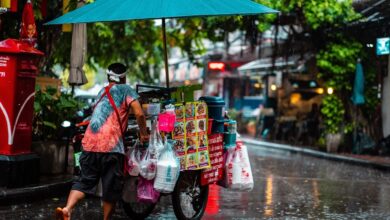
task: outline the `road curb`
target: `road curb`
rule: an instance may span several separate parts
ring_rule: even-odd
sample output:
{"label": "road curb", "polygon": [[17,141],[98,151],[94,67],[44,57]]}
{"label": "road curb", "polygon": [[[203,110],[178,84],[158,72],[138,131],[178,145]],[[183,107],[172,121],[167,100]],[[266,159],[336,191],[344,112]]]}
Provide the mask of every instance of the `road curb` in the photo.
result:
{"label": "road curb", "polygon": [[70,178],[49,184],[45,184],[29,187],[10,189],[0,189],[0,205],[7,205],[14,204],[22,202],[27,202],[51,197],[60,196],[64,195],[68,193],[71,187],[73,180]]}
{"label": "road curb", "polygon": [[378,163],[366,160],[360,159],[328,153],[323,152],[305,148],[303,147],[297,147],[286,144],[282,144],[264,141],[255,140],[247,138],[241,138],[245,143],[255,145],[259,145],[268,147],[276,149],[290,151],[290,152],[299,153],[316,157],[335,161],[339,161],[346,162],[352,164],[364,166],[382,170],[386,171],[390,171],[390,165],[386,164]]}

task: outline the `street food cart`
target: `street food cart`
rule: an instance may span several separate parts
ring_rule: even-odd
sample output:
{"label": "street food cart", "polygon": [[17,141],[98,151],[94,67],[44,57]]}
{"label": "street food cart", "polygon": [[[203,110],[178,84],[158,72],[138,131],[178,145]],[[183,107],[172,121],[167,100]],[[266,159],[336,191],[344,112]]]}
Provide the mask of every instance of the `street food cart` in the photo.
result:
{"label": "street food cart", "polygon": [[[202,97],[199,102],[190,96],[197,89],[202,89],[198,86],[188,87],[184,90],[181,88],[169,88],[145,85],[137,85],[136,90],[140,96],[139,100],[147,117],[147,124],[151,131],[156,128],[152,126],[159,125],[164,109],[169,105],[174,105],[175,118],[174,127],[171,132],[159,132],[161,136],[166,139],[166,143],[172,140],[172,146],[179,161],[180,171],[181,171],[173,192],[163,193],[159,195],[171,195],[173,206],[176,216],[180,219],[199,219],[204,213],[208,196],[208,185],[223,180],[224,152],[224,139],[226,147],[228,142],[235,145],[235,132],[234,127],[230,126],[230,132],[225,132],[229,128],[224,126],[233,122],[224,118],[224,103],[221,98],[213,97]],[[126,184],[123,196],[123,206],[126,213],[130,216],[141,218],[147,217],[152,211],[158,200],[151,202],[141,202],[136,197],[135,189],[139,188],[141,174],[132,175],[131,170],[126,178]],[[130,125],[136,125],[135,117],[130,117]],[[137,132],[136,128],[130,136],[136,137]],[[183,201],[193,201],[189,204],[183,203]],[[151,139],[149,146],[156,142]],[[129,150],[134,151],[134,147],[130,146]],[[175,96],[178,99],[170,99]]]}
{"label": "street food cart", "polygon": [[[248,0],[215,1],[147,0],[142,1],[132,0],[113,0],[109,1],[96,1],[66,14],[48,23],[53,24],[119,21],[155,19],[161,19],[164,54],[165,71],[167,88],[157,88],[168,100],[157,100],[156,102],[164,105],[165,111],[158,115],[159,123],[164,120],[171,121],[174,112],[175,118],[172,132],[165,132],[159,136],[170,137],[174,141],[176,147],[182,146],[186,147],[184,155],[179,156],[179,165],[182,170],[171,194],[175,213],[178,219],[200,219],[205,209],[208,191],[208,185],[201,186],[200,181],[201,173],[200,168],[206,168],[211,166],[210,154],[206,153],[203,146],[208,141],[207,130],[208,119],[207,108],[213,108],[213,106],[194,100],[194,102],[173,102],[169,100],[173,91],[169,85],[168,61],[165,19],[191,17],[242,15],[249,15],[278,12],[255,2]],[[160,181],[159,176],[159,165],[167,174],[166,183],[177,177],[173,171],[175,162],[171,160],[172,151],[168,146],[158,160],[168,162],[164,164],[157,162],[157,170],[156,179]],[[148,215],[153,209],[155,203],[143,204],[128,200],[123,207],[134,218],[142,218]],[[153,99],[147,101],[146,112],[156,110]],[[237,171],[239,170],[239,160],[243,156],[236,156],[234,162]],[[184,196],[190,196],[192,201],[182,200]],[[224,110],[218,104],[215,108],[220,108],[221,118]],[[201,158],[208,163],[200,163],[198,158]],[[224,123],[216,120],[213,124]],[[111,8],[111,13],[107,13],[107,8]],[[152,192],[153,188],[144,188]],[[236,150],[235,155],[243,150]],[[162,155],[169,156],[162,160]],[[241,171],[236,173],[240,176],[241,181]],[[185,144],[178,145],[181,140]],[[152,186],[156,187],[156,180]],[[159,132],[154,132],[158,137]],[[236,185],[241,188],[241,183]],[[173,105],[173,111],[169,105]],[[145,209],[138,211],[140,207]],[[143,183],[148,182],[141,179]],[[221,139],[216,138],[216,142]],[[247,164],[250,160],[245,160]],[[152,197],[158,194],[154,193]],[[142,101],[142,93],[140,92]],[[252,176],[248,174],[246,177]]]}

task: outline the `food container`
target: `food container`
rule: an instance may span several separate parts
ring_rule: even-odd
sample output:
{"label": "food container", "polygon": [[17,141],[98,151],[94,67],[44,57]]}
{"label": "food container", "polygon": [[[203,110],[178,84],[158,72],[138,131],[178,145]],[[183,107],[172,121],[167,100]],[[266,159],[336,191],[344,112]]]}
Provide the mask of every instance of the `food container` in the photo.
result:
{"label": "food container", "polygon": [[226,125],[226,129],[227,133],[233,134],[237,133],[237,122],[234,120],[230,120],[228,121],[227,121]]}
{"label": "food container", "polygon": [[206,97],[201,97],[199,100],[205,101],[208,107],[208,117],[213,119],[222,120],[224,119],[224,116],[223,116],[225,104],[224,100],[220,97],[208,96],[204,96]]}
{"label": "food container", "polygon": [[215,133],[224,133],[224,125],[226,121],[225,119],[220,120],[216,119],[213,119],[212,126],[212,131],[213,135]]}
{"label": "food container", "polygon": [[156,176],[154,182],[154,188],[158,191],[164,193],[169,193],[173,191],[177,180],[179,175],[180,167],[179,163],[174,163],[170,161],[159,161],[157,164],[157,171]]}
{"label": "food container", "polygon": [[224,145],[225,149],[232,148],[234,148],[236,145],[236,133],[231,133],[225,132],[224,135]]}
{"label": "food container", "polygon": [[161,108],[161,104],[159,103],[151,103],[149,104],[143,104],[142,106],[143,110],[146,115],[152,115],[150,116],[157,115],[160,113]]}
{"label": "food container", "polygon": [[237,124],[235,120],[226,120],[225,122],[224,143],[225,148],[229,148],[237,146],[236,145],[236,138],[237,128]]}

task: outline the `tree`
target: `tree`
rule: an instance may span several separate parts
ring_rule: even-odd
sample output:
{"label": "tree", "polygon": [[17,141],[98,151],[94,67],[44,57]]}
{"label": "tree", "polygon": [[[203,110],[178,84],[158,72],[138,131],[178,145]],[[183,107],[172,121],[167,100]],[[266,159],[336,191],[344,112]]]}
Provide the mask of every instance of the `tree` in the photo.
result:
{"label": "tree", "polygon": [[[129,66],[131,74],[130,78],[144,81],[149,83],[154,82],[154,75],[150,74],[154,71],[156,77],[159,73],[162,56],[162,44],[160,38],[162,28],[154,26],[153,21],[134,21],[132,22],[98,23],[88,24],[88,53],[87,64],[92,67],[100,66],[105,67],[112,62],[123,62]],[[58,0],[48,1],[48,14],[47,18],[43,18],[39,8],[41,0],[33,0],[38,33],[39,33],[38,40],[39,49],[45,53],[45,56],[41,63],[42,75],[54,75],[52,71],[54,65],[60,65],[65,68],[69,67],[70,60],[71,38],[71,33],[62,32],[61,26],[43,26],[44,23],[62,14],[62,1]],[[19,9],[17,13],[7,13],[2,16],[1,20],[3,24],[0,36],[1,39],[10,38],[19,38],[18,32],[20,24],[22,9],[26,1],[19,0]],[[69,8],[72,10],[76,7],[77,0],[70,0]]]}

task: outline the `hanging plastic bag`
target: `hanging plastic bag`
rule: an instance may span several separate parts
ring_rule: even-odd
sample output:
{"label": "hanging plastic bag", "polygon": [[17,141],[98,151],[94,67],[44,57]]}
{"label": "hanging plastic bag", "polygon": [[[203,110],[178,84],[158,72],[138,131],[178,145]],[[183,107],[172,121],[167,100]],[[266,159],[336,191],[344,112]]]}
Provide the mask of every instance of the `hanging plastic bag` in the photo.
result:
{"label": "hanging plastic bag", "polygon": [[157,203],[158,200],[160,196],[160,193],[153,188],[153,180],[149,180],[142,178],[144,177],[139,177],[138,185],[137,190],[137,201],[143,203]]}
{"label": "hanging plastic bag", "polygon": [[223,180],[218,182],[219,185],[226,188],[230,188],[232,183],[232,181],[233,175],[232,177],[233,169],[233,158],[235,151],[235,149],[234,148],[230,148],[225,152],[224,159],[224,178]]}
{"label": "hanging plastic bag", "polygon": [[133,177],[127,176],[124,180],[124,184],[123,188],[122,197],[123,201],[127,203],[132,203],[137,202],[137,181],[138,177]]}
{"label": "hanging plastic bag", "polygon": [[241,190],[242,182],[241,173],[242,169],[241,165],[241,161],[239,157],[239,154],[237,150],[236,149],[233,155],[233,158],[230,163],[229,166],[229,167],[231,174],[231,179],[229,179],[229,187],[232,189]]}
{"label": "hanging plastic bag", "polygon": [[141,153],[139,150],[138,146],[139,142],[137,141],[130,153],[130,154],[127,165],[128,165],[127,172],[128,170],[129,175],[134,176],[138,176],[140,171],[140,159]]}
{"label": "hanging plastic bag", "polygon": [[246,145],[244,145],[242,141],[237,141],[237,145],[236,149],[237,155],[239,158],[240,163],[241,167],[241,183],[240,190],[243,191],[250,191],[252,190],[254,186],[254,182],[251,167],[247,149]]}
{"label": "hanging plastic bag", "polygon": [[253,189],[254,183],[250,164],[247,148],[241,141],[237,141],[237,147],[232,151],[228,152],[225,167],[225,179],[224,186],[231,189],[241,191],[250,191]]}
{"label": "hanging plastic bag", "polygon": [[180,162],[172,148],[173,142],[172,140],[166,141],[166,142],[166,143],[157,163],[157,170],[156,177],[154,183],[154,188],[158,191],[164,193],[169,193],[173,191],[180,172]]}
{"label": "hanging plastic bag", "polygon": [[170,105],[165,106],[165,112],[159,114],[158,117],[158,127],[160,131],[167,132],[172,132],[174,129],[175,122],[176,120],[175,109],[174,105],[170,104]]}
{"label": "hanging plastic bag", "polygon": [[139,172],[141,176],[148,180],[151,180],[155,178],[157,167],[157,158],[156,158],[150,153],[150,149],[148,148],[145,153],[142,159],[139,164],[140,169]]}
{"label": "hanging plastic bag", "polygon": [[150,152],[153,156],[154,154],[157,159],[164,148],[164,144],[157,125],[157,121],[154,123],[153,123],[152,127],[149,142],[149,146]]}
{"label": "hanging plastic bag", "polygon": [[234,148],[227,150],[227,156],[225,166],[225,179],[222,185],[223,186],[227,188],[238,190],[242,189],[241,188],[241,163],[238,152],[237,152],[235,148]]}

